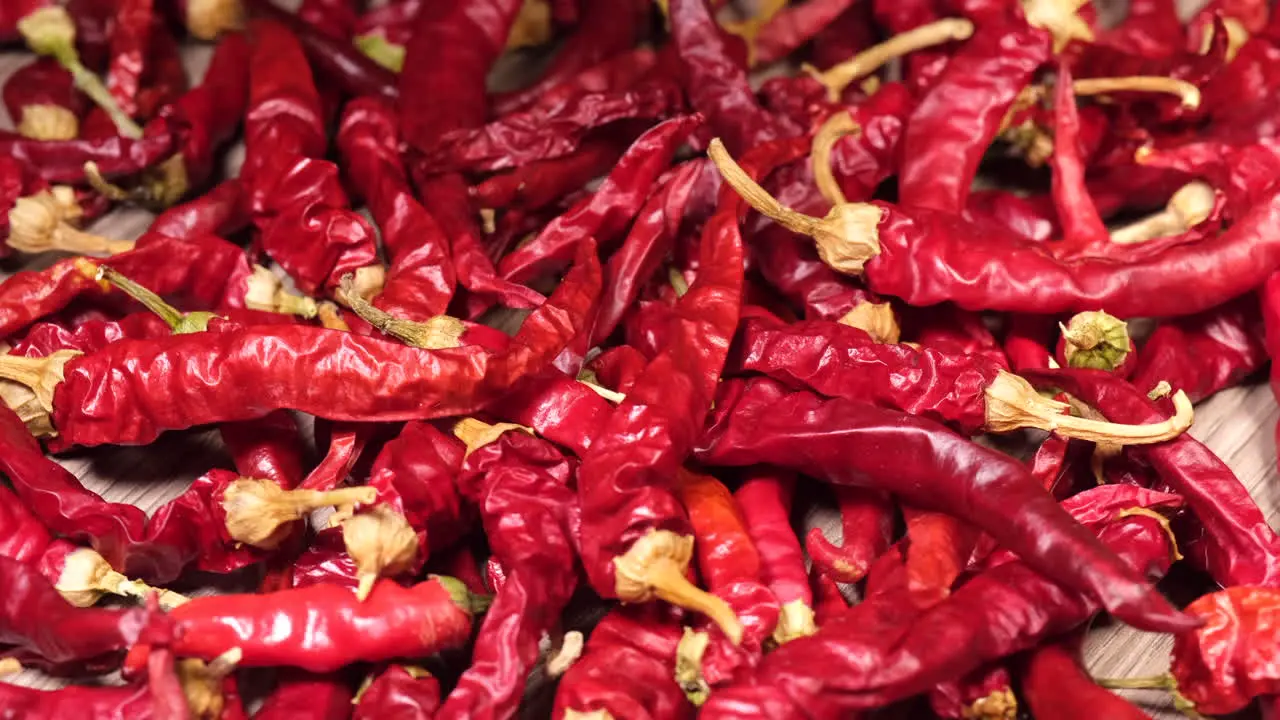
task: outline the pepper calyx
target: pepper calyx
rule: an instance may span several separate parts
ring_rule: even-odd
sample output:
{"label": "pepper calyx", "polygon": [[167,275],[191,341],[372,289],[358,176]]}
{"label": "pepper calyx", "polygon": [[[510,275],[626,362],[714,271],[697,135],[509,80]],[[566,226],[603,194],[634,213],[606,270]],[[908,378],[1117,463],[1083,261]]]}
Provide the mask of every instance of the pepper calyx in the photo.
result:
{"label": "pepper calyx", "polygon": [[347,552],[356,563],[358,580],[357,597],[362,601],[367,598],[378,578],[384,575],[395,575],[411,569],[419,554],[419,543],[416,531],[411,527],[404,515],[385,504],[379,504],[370,511],[357,514],[342,522],[342,533]]}
{"label": "pepper calyx", "polygon": [[710,637],[708,633],[686,627],[677,646],[675,672],[675,680],[688,700],[695,706],[700,706],[706,702],[710,694],[710,688],[703,676],[702,669],[703,658],[709,645]]}
{"label": "pepper calyx", "polygon": [[1074,368],[1085,368],[1113,371],[1123,365],[1132,349],[1132,343],[1128,333],[1127,323],[1103,311],[1086,311],[1075,315],[1065,324],[1060,324],[1063,341],[1063,354],[1068,366]]}
{"label": "pepper calyx", "polygon": [[25,137],[37,140],[72,140],[79,136],[79,118],[64,106],[42,103],[23,106],[21,113],[21,119],[16,128],[17,132]]}
{"label": "pepper calyx", "polygon": [[772,638],[777,644],[781,645],[801,637],[812,635],[816,633],[815,612],[803,599],[798,598],[781,605],[778,623],[773,633]]}
{"label": "pepper calyx", "polygon": [[191,35],[201,40],[212,40],[223,32],[243,29],[245,19],[245,10],[240,0],[187,0],[185,24]]}
{"label": "pepper calyx", "polygon": [[469,590],[464,582],[454,577],[450,576],[432,574],[428,577],[440,584],[448,593],[455,604],[470,616],[486,612],[492,602],[492,596],[474,593]]}
{"label": "pepper calyx", "polygon": [[890,303],[876,303],[866,301],[861,302],[837,321],[840,324],[856,328],[864,331],[876,342],[884,344],[895,344],[899,342],[901,331]]}
{"label": "pepper calyx", "polygon": [[346,488],[330,491],[318,491],[306,489],[285,490],[270,480],[241,477],[229,484],[223,493],[222,506],[226,514],[225,524],[230,537],[239,542],[265,549],[274,549],[286,538],[290,530],[289,524],[301,518],[305,513],[318,508],[347,504],[367,504],[376,501],[376,489],[369,487]]}

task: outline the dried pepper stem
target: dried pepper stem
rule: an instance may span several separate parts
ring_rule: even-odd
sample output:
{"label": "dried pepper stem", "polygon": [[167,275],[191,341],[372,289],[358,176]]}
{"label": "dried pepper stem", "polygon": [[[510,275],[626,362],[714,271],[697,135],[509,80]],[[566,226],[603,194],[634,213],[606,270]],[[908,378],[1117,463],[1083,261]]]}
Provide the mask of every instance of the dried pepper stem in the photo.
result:
{"label": "dried pepper stem", "polygon": [[16,250],[26,253],[37,253],[51,251],[61,251],[79,254],[111,255],[134,249],[134,241],[115,240],[84,232],[68,224],[67,220],[79,217],[81,211],[72,198],[69,205],[64,192],[56,188],[17,199],[9,212],[10,232],[6,242]]}
{"label": "dried pepper stem", "polygon": [[255,265],[252,274],[247,281],[247,291],[245,297],[245,306],[250,309],[296,315],[308,318],[316,317],[318,313],[317,303],[311,298],[293,294],[287,291],[278,277],[267,268],[260,265]]}
{"label": "dried pepper stem", "polygon": [[344,541],[348,554],[356,561],[358,581],[357,597],[362,601],[367,598],[378,578],[384,575],[394,575],[410,570],[418,555],[419,545],[416,533],[402,514],[385,505],[379,505],[369,512],[355,515],[342,523]]}
{"label": "dried pepper stem", "polygon": [[685,575],[692,556],[693,536],[681,536],[667,530],[654,530],[637,540],[626,553],[614,559],[615,589],[618,598],[624,602],[646,602],[656,597],[669,603],[709,616],[735,645],[742,641],[743,627],[733,610],[724,600],[693,585]]}
{"label": "dried pepper stem", "polygon": [[131,189],[125,189],[107,180],[93,161],[84,164],[85,179],[94,190],[113,201],[133,203],[158,211],[174,204],[185,195],[190,186],[185,157],[179,152],[144,172],[140,183]]}
{"label": "dried pepper stem", "polygon": [[572,665],[580,658],[584,648],[585,638],[581,632],[576,630],[565,633],[562,637],[559,649],[546,662],[545,669],[547,676],[553,678],[559,677],[569,670]]}
{"label": "dried pepper stem", "polygon": [[285,490],[271,481],[251,478],[239,478],[228,486],[223,496],[222,505],[226,513],[226,528],[234,540],[265,549],[272,549],[278,546],[288,534],[288,524],[299,519],[306,513],[318,508],[351,504],[368,504],[376,501],[376,489],[368,487],[346,488],[332,491],[296,490]]}
{"label": "dried pepper stem", "polygon": [[424,322],[418,322],[395,317],[369,303],[355,285],[356,278],[349,274],[341,280],[339,297],[350,309],[376,329],[399,340],[408,345],[425,349],[439,349],[459,347],[466,327],[460,320],[447,315],[438,315]]}
{"label": "dried pepper stem", "polygon": [[1060,324],[1064,343],[1064,354],[1069,367],[1113,370],[1123,365],[1131,350],[1132,346],[1127,327],[1127,323],[1102,311],[1089,311],[1076,314],[1065,324]]}
{"label": "dried pepper stem", "polygon": [[1057,433],[1063,436],[1119,446],[1157,443],[1177,437],[1191,426],[1194,416],[1193,405],[1181,389],[1172,398],[1175,414],[1163,422],[1140,425],[1126,425],[1082,418],[1062,414],[1069,405],[1042,396],[1022,377],[1001,370],[986,391],[986,428],[992,432],[1005,432],[1028,427]]}
{"label": "dried pepper stem", "polygon": [[94,275],[95,280],[107,282],[125,293],[162,319],[172,330],[175,334],[185,334],[206,331],[210,322],[219,315],[205,311],[183,313],[167,303],[157,294],[130,279],[116,270],[105,265],[99,265]]}
{"label": "dried pepper stem", "polygon": [[880,253],[877,227],[882,217],[879,207],[866,203],[837,204],[824,218],[818,218],[798,212],[781,204],[742,169],[729,154],[720,139],[716,138],[711,141],[707,152],[728,184],[757,211],[794,232],[812,237],[816,241],[818,253],[826,264],[838,271],[853,275],[861,274],[866,262]]}
{"label": "dried pepper stem", "polygon": [[1190,109],[1198,108],[1201,101],[1201,93],[1195,85],[1183,80],[1161,76],[1125,76],[1121,77],[1076,79],[1071,86],[1074,94],[1082,96],[1100,95],[1115,92],[1149,92],[1164,93],[1176,95],[1181,99],[1183,107]]}
{"label": "dried pepper stem", "polygon": [[846,87],[853,82],[877,70],[891,60],[919,50],[949,42],[968,39],[974,32],[974,23],[962,18],[944,18],[904,32],[859,53],[850,59],[823,71],[806,64],[801,67],[827,88],[828,98],[833,102],[838,102]]}
{"label": "dried pepper stem", "polygon": [[729,33],[740,37],[745,41],[748,52],[748,66],[754,66],[756,62],[756,39],[763,27],[788,5],[789,0],[766,0],[754,15],[746,20],[738,22],[727,23],[723,25],[724,30]]}
{"label": "dried pepper stem", "polygon": [[53,408],[53,395],[58,385],[65,379],[64,372],[66,363],[84,353],[70,350],[61,350],[41,358],[29,358],[10,355],[0,356],[0,379],[9,380],[31,389],[46,414],[51,413]]}
{"label": "dried pepper stem", "polygon": [[243,651],[239,647],[230,649],[207,663],[202,660],[194,658],[184,658],[177,663],[176,672],[186,698],[189,709],[194,718],[222,718],[225,701],[222,685],[224,679],[233,672],[243,657]]}
{"label": "dried pepper stem", "polygon": [[106,112],[121,135],[133,139],[142,138],[142,129],[127,114],[123,112],[100,79],[80,62],[75,46],[75,25],[66,10],[58,5],[34,11],[18,22],[18,28],[30,48],[39,55],[52,57],[71,74],[75,86]]}
{"label": "dried pepper stem", "polygon": [[157,592],[161,608],[170,609],[189,601],[184,595],[167,590],[154,588],[140,581],[130,579],[113,569],[100,554],[89,548],[78,548],[67,555],[64,560],[63,569],[55,583],[55,588],[69,602],[78,607],[88,607],[93,605],[105,594],[142,598],[153,592]]}
{"label": "dried pepper stem", "polygon": [[675,678],[688,700],[695,706],[701,706],[709,698],[710,688],[702,673],[703,658],[709,646],[710,640],[709,634],[686,627],[683,635],[677,646]]}
{"label": "dried pepper stem", "polygon": [[1073,39],[1090,44],[1094,39],[1094,34],[1088,23],[1077,14],[1080,8],[1087,4],[1090,0],[1020,0],[1028,24],[1047,31],[1052,35],[1054,52],[1060,54]]}
{"label": "dried pepper stem", "polygon": [[1110,233],[1111,242],[1122,244],[1132,244],[1145,242],[1152,239],[1180,234],[1205,221],[1212,213],[1215,205],[1216,195],[1213,187],[1199,180],[1187,184],[1174,193],[1163,210]]}
{"label": "dried pepper stem", "polygon": [[464,457],[468,456],[478,449],[495,441],[504,433],[511,430],[522,431],[531,435],[535,434],[533,429],[525,426],[513,423],[505,423],[489,424],[474,418],[463,418],[454,425],[452,432],[466,447]]}
{"label": "dried pepper stem", "polygon": [[185,24],[189,32],[195,37],[202,40],[212,40],[225,31],[242,29],[244,25],[245,12],[241,0],[187,0]]}
{"label": "dried pepper stem", "polygon": [[506,49],[511,50],[542,45],[550,39],[552,34],[552,20],[550,4],[547,0],[524,0],[508,34]]}
{"label": "dried pepper stem", "polygon": [[841,138],[859,133],[860,127],[849,113],[842,111],[832,115],[821,125],[813,137],[810,161],[816,185],[823,197],[834,205],[848,204],[848,200],[835,178],[831,163],[831,156],[834,145]]}

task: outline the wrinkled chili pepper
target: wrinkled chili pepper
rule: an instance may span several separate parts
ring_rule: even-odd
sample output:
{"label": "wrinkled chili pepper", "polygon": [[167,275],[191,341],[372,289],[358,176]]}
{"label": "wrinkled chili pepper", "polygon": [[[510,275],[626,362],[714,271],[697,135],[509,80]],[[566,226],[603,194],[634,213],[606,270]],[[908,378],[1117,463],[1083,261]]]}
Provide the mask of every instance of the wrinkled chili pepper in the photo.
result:
{"label": "wrinkled chili pepper", "polygon": [[[348,589],[325,584],[262,595],[226,595],[192,600],[169,613],[175,624],[172,648],[181,655],[211,659],[234,647],[242,649],[241,667],[290,665],[314,672],[326,672],[354,662],[418,656],[461,645],[469,637],[472,614],[484,606],[454,579],[437,576],[407,589],[387,580],[377,584],[367,599],[360,602]],[[272,628],[291,628],[281,634]]]}
{"label": "wrinkled chili pepper", "polygon": [[515,711],[537,657],[539,637],[551,630],[576,587],[577,575],[567,569],[573,567],[577,508],[571,483],[574,466],[554,446],[516,430],[463,420],[454,430],[467,441],[469,455],[457,480],[461,492],[478,507],[494,556],[502,565],[507,576],[482,622],[470,666],[434,717],[468,718],[483,715],[506,716]]}
{"label": "wrinkled chili pepper", "polygon": [[842,526],[842,544],[838,546],[828,540],[820,528],[811,528],[805,538],[805,547],[815,568],[838,582],[855,582],[862,579],[868,571],[873,561],[888,549],[892,539],[895,517],[895,506],[891,498],[880,492],[848,487],[833,487]]}
{"label": "wrinkled chili pepper", "polygon": [[355,702],[351,720],[375,720],[388,717],[419,718],[435,717],[440,705],[440,684],[429,672],[413,666],[392,665],[376,675],[362,688]]}
{"label": "wrinkled chili pepper", "polygon": [[996,663],[973,672],[960,679],[941,683],[929,693],[930,706],[939,717],[952,719],[987,718],[997,719],[1016,715],[1018,703],[1012,689],[1012,678],[1003,664]]}
{"label": "wrinkled chili pepper", "polygon": [[[709,465],[737,465],[766,461],[835,483],[889,490],[911,504],[951,513],[992,535],[1036,568],[1103,601],[1116,616],[1144,627],[1185,627],[1190,623],[1153,590],[1143,588],[1140,578],[1097,543],[1092,536],[1073,523],[1035,483],[1021,465],[1004,456],[974,445],[946,428],[923,419],[853,401],[821,398],[804,392],[790,392],[770,380],[722,382],[717,400],[714,420],[700,442],[697,457]],[[914,467],[903,466],[896,452],[891,456],[850,452],[865,437],[865,442],[887,442],[900,449],[916,443]],[[984,502],[1016,503],[1022,510],[1017,518],[1002,517],[998,511],[979,509]],[[971,462],[984,465],[980,478],[971,477],[965,469]],[[824,430],[817,438],[798,426],[811,427],[815,423]],[[807,439],[804,453],[794,452],[801,437]],[[980,492],[965,487],[980,479],[984,487]],[[908,471],[921,473],[919,482],[909,479]],[[861,440],[853,446],[845,441],[856,436]],[[956,495],[948,501],[943,499],[948,492]]]}
{"label": "wrinkled chili pepper", "polygon": [[472,194],[477,205],[483,208],[520,208],[535,210],[556,202],[569,193],[582,187],[595,178],[607,173],[626,149],[625,135],[612,128],[606,128],[585,138],[576,151],[563,157],[530,163],[490,177],[472,188]]}
{"label": "wrinkled chili pepper", "polygon": [[780,614],[773,638],[780,644],[814,633],[814,602],[799,540],[791,525],[790,518],[795,479],[791,474],[769,469],[751,471],[734,493],[748,532],[760,558],[761,575],[780,605]]}
{"label": "wrinkled chili pepper", "polygon": [[110,64],[106,79],[107,88],[122,111],[129,116],[138,112],[137,97],[148,58],[153,16],[153,0],[127,0],[118,6],[116,21],[111,37]]}
{"label": "wrinkled chili pepper", "polygon": [[1228,714],[1244,709],[1255,696],[1276,694],[1277,684],[1274,669],[1264,660],[1273,654],[1276,641],[1273,612],[1279,598],[1274,588],[1241,585],[1205,595],[1189,605],[1187,612],[1206,621],[1202,629],[1175,636],[1171,671],[1178,693],[1192,704],[1197,713]]}
{"label": "wrinkled chili pepper", "polygon": [[1020,682],[1021,692],[1034,716],[1046,720],[1066,720],[1085,716],[1115,718],[1119,720],[1149,720],[1150,716],[1120,696],[1099,686],[1081,665],[1080,652],[1082,634],[1077,632],[1064,639],[1048,642],[1032,650],[1021,664]]}
{"label": "wrinkled chili pepper", "polygon": [[174,720],[188,716],[187,700],[175,675],[171,654],[158,652],[148,671],[148,683],[119,687],[99,686],[68,686],[53,690],[42,690],[0,682],[0,700],[7,712],[24,717],[64,717],[71,716],[93,718],[127,717],[142,720]]}
{"label": "wrinkled chili pepper", "polygon": [[1255,296],[1247,295],[1201,314],[1166,321],[1159,324],[1140,349],[1131,380],[1139,390],[1150,391],[1161,381],[1168,381],[1171,386],[1184,390],[1193,402],[1198,402],[1225,388],[1236,385],[1261,367],[1267,357],[1259,326],[1260,319]]}
{"label": "wrinkled chili pepper", "polygon": [[946,598],[967,565],[977,539],[975,530],[962,521],[943,513],[920,511],[906,506],[904,513],[906,528],[906,553],[907,587],[910,598],[921,608],[931,607]]}
{"label": "wrinkled chili pepper", "polygon": [[1085,169],[1080,146],[1080,120],[1072,87],[1072,75],[1068,63],[1060,61],[1057,67],[1054,103],[1054,152],[1050,162],[1052,170],[1052,193],[1057,213],[1063,228],[1062,252],[1066,253],[1109,242],[1110,237],[1085,184]]}
{"label": "wrinkled chili pepper", "polygon": [[542,437],[570,450],[580,457],[584,454],[611,411],[611,406],[592,387],[569,378],[557,372],[549,372],[541,376],[527,378],[487,410],[503,420],[533,428]]}
{"label": "wrinkled chili pepper", "polygon": [[424,320],[445,311],[453,294],[454,273],[443,231],[412,194],[407,174],[396,146],[398,131],[397,118],[391,106],[371,98],[353,100],[345,109],[337,141],[345,161],[346,171],[370,207],[371,212],[381,231],[382,242],[390,261],[389,276],[381,292],[374,300],[374,305],[397,316]]}
{"label": "wrinkled chili pepper", "polygon": [[181,130],[181,120],[162,116],[151,121],[145,126],[141,139],[133,139],[117,136],[92,139],[52,140],[34,140],[15,133],[0,133],[0,152],[19,160],[33,174],[50,182],[81,182],[85,176],[84,165],[93,162],[104,177],[111,177],[132,174],[150,167],[171,154]]}

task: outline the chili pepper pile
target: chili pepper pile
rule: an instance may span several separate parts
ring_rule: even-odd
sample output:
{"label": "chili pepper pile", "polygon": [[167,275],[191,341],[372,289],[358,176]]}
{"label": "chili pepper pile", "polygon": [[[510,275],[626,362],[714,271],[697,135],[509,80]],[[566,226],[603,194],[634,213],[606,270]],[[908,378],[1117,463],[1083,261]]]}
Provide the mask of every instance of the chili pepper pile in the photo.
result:
{"label": "chili pepper pile", "polygon": [[[15,130],[0,133],[5,276],[0,292],[0,572],[10,600],[0,606],[0,670],[112,678],[43,692],[0,680],[0,707],[24,717],[287,718],[862,718],[882,710],[968,719],[1146,717],[1113,687],[1174,692],[1180,709],[1210,714],[1279,707],[1280,539],[1230,468],[1189,434],[1198,401],[1252,379],[1280,353],[1280,19],[1260,0],[1211,1],[1184,25],[1172,0],[1133,0],[1123,18],[1083,0],[389,0],[303,0],[294,11],[263,0],[0,0],[0,40],[33,53],[0,89]],[[125,446],[164,459],[185,441],[216,444],[189,487],[154,512],[99,496],[60,462],[69,454],[94,466]],[[1093,679],[1080,658],[1089,623],[1103,617],[1175,638],[1167,676]],[[137,239],[103,236],[90,223],[125,205],[157,214]],[[1157,582],[1171,572],[1199,597],[1182,611]],[[211,45],[207,71],[188,79],[182,52]]]}

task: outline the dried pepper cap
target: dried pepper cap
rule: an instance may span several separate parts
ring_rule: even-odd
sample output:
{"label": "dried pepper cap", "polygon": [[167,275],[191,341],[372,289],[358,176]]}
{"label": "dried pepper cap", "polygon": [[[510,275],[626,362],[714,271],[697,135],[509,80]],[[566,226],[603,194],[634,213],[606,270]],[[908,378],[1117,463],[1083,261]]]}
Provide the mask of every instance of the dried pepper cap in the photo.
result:
{"label": "dried pepper cap", "polygon": [[185,24],[189,32],[195,37],[202,40],[212,40],[224,32],[243,29],[245,22],[245,11],[241,0],[186,0]]}
{"label": "dried pepper cap", "polygon": [[[381,332],[397,339],[409,346],[432,350],[459,347],[466,327],[462,321],[447,315],[438,315],[423,322],[419,322],[395,317],[368,302],[367,297],[377,291],[371,292],[367,284],[363,289],[358,283],[358,271],[356,275],[349,274],[342,278],[338,298],[362,319]],[[381,290],[381,282],[376,287]]]}
{"label": "dried pepper cap", "polygon": [[231,539],[261,548],[270,549],[278,547],[288,535],[290,524],[312,510],[324,507],[373,503],[376,499],[376,489],[369,487],[346,488],[330,491],[318,491],[305,489],[285,490],[270,480],[247,478],[239,478],[227,486],[223,494],[222,506],[226,514],[225,524]]}
{"label": "dried pepper cap", "polygon": [[1087,311],[1075,315],[1065,324],[1060,325],[1062,333],[1062,355],[1068,367],[1096,369],[1113,371],[1123,366],[1133,349],[1126,322],[1102,311]]}
{"label": "dried pepper cap", "polygon": [[59,186],[17,199],[8,214],[10,230],[6,243],[20,252],[33,253],[56,251],[95,255],[111,255],[133,250],[134,241],[115,240],[81,231],[67,223],[82,216],[82,210],[75,200],[73,190]]}
{"label": "dried pepper cap", "polygon": [[[78,351],[60,350],[42,358],[29,358],[10,355],[0,356],[0,379],[10,380],[30,389],[46,415],[52,413],[54,394],[57,388],[65,379],[65,364],[84,353]],[[57,435],[50,426],[49,436]],[[32,427],[30,419],[27,427]]]}
{"label": "dried pepper cap", "polygon": [[378,578],[384,575],[396,575],[411,569],[419,554],[419,541],[416,532],[401,513],[384,504],[380,504],[369,511],[354,515],[341,523],[346,551],[356,563],[358,581],[357,596],[361,601],[367,598]]}
{"label": "dried pepper cap", "polygon": [[17,132],[24,137],[39,140],[71,140],[79,137],[79,118],[68,108],[59,105],[42,103],[23,106],[21,113],[21,118],[16,128]]}
{"label": "dried pepper cap", "polygon": [[296,315],[309,319],[318,316],[318,304],[311,298],[294,294],[285,289],[280,279],[266,267],[254,264],[252,275],[246,280],[246,290],[244,298],[245,306],[250,309]]}
{"label": "dried pepper cap", "polygon": [[207,663],[202,660],[194,658],[185,658],[178,661],[176,668],[177,676],[183,690],[192,717],[198,720],[216,720],[222,716],[225,703],[225,698],[222,687],[224,679],[232,673],[243,657],[243,651],[239,647],[230,649]]}
{"label": "dried pepper cap", "polygon": [[153,592],[158,593],[160,606],[166,609],[171,609],[187,602],[188,598],[172,591],[154,588],[140,581],[132,580],[113,569],[101,555],[91,548],[73,548],[62,557],[62,569],[54,583],[55,589],[70,603],[78,607],[88,607],[94,605],[106,594],[142,598]]}
{"label": "dried pepper cap", "polygon": [[901,330],[890,303],[874,303],[865,301],[860,303],[837,321],[841,324],[863,330],[875,341],[884,344],[896,344],[900,341]]}
{"label": "dried pepper cap", "polygon": [[799,638],[817,633],[815,610],[802,599],[798,598],[781,605],[778,623],[772,636],[774,642],[780,645]]}
{"label": "dried pepper cap", "polygon": [[1076,13],[1090,0],[1021,0],[1022,8],[1028,23],[1034,27],[1045,30],[1052,35],[1054,52],[1059,54],[1074,40],[1089,43],[1094,41],[1094,33],[1086,21]]}

